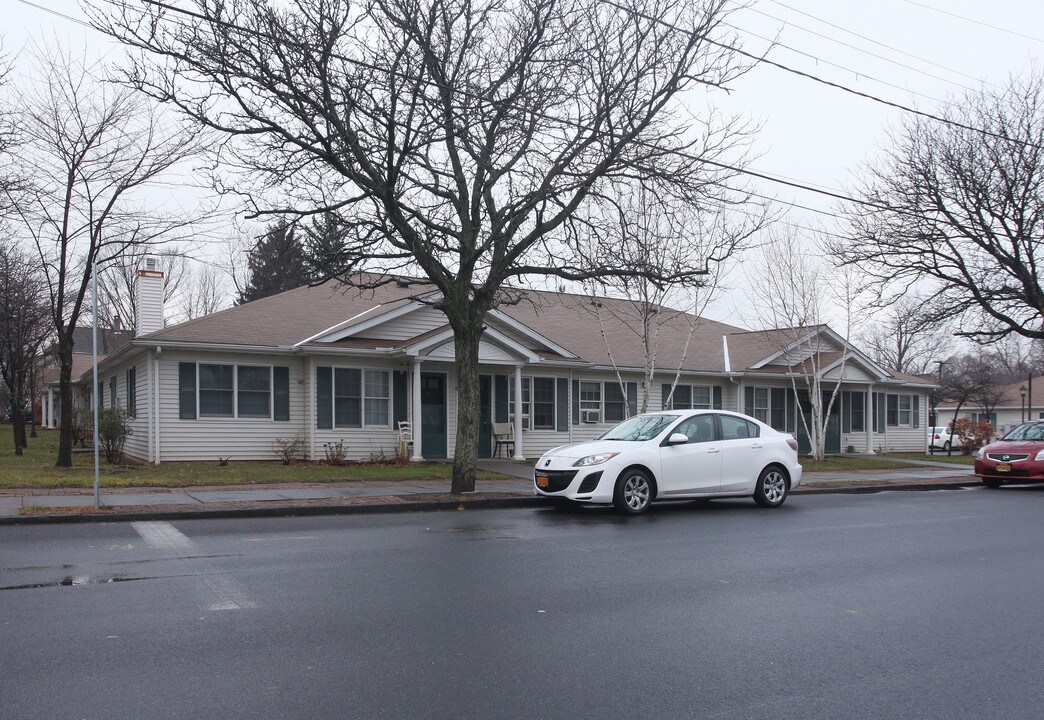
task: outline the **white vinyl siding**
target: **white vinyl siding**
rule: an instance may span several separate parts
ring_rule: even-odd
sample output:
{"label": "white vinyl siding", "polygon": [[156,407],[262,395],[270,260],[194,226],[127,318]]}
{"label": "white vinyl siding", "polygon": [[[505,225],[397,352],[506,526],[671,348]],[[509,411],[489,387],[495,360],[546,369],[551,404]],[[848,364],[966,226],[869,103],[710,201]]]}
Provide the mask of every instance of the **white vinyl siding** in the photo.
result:
{"label": "white vinyl siding", "polygon": [[[307,360],[287,355],[265,355],[234,353],[208,353],[167,350],[159,355],[160,379],[160,445],[161,461],[213,461],[227,457],[233,460],[275,460],[272,441],[299,436],[307,440],[309,436],[305,410]],[[195,363],[199,365],[248,366],[284,366],[289,368],[289,421],[276,421],[269,415],[257,417],[200,416],[196,419],[181,419],[179,415],[179,362]],[[147,374],[139,369],[138,413],[154,401],[152,394],[142,383]]]}

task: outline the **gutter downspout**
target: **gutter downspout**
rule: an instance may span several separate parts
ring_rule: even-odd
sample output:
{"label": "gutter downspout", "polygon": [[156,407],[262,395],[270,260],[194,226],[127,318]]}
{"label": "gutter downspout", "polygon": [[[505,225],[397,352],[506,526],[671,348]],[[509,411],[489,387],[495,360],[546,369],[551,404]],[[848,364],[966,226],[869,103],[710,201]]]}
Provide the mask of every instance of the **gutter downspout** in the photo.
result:
{"label": "gutter downspout", "polygon": [[154,421],[155,428],[154,443],[154,464],[159,465],[161,462],[161,447],[160,434],[161,430],[160,413],[160,398],[161,394],[160,389],[161,385],[160,374],[160,355],[162,351],[161,347],[157,346],[154,355]]}
{"label": "gutter downspout", "polygon": [[[734,407],[736,412],[742,412],[740,406],[740,402],[742,394],[742,381],[736,377],[731,368],[731,361],[727,335],[723,333],[722,337],[723,349],[723,357],[724,369],[730,382],[737,387],[737,394]],[[726,400],[723,397],[723,408]]]}

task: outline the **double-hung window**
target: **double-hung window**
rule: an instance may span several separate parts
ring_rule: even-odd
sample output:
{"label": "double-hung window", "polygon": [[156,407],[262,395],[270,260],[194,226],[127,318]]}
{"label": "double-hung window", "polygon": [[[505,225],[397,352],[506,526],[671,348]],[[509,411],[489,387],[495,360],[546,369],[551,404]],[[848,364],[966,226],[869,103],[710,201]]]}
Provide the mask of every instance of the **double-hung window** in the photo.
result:
{"label": "double-hung window", "polygon": [[333,412],[334,426],[347,428],[374,427],[386,427],[390,426],[391,404],[390,372],[383,370],[365,370],[353,368],[334,368],[333,397]]}
{"label": "double-hung window", "polygon": [[770,389],[766,387],[754,387],[754,394],[753,411],[752,416],[761,421],[767,423],[769,422],[769,405]]}
{"label": "double-hung window", "polygon": [[591,421],[601,421],[602,397],[602,382],[580,381],[579,386],[579,407],[581,414],[582,421],[588,421],[587,418],[591,418]]}
{"label": "double-hung window", "polygon": [[532,397],[532,425],[534,429],[555,429],[555,378],[534,377],[532,381],[533,392]]}
{"label": "double-hung window", "polygon": [[604,386],[604,394],[605,422],[619,422],[624,420],[626,416],[626,399],[618,382],[606,382]]}
{"label": "double-hung window", "polygon": [[366,426],[388,426],[390,422],[390,388],[389,375],[388,371],[365,370],[365,390],[364,421]]}
{"label": "double-hung window", "polygon": [[362,427],[362,371],[358,369],[334,368],[334,427]]}
{"label": "double-hung window", "polygon": [[[178,393],[179,419],[192,421],[198,417],[233,418],[261,418],[282,421],[289,420],[289,368],[284,366],[262,366],[182,362],[178,364]],[[129,410],[136,404],[135,373],[132,367],[127,372],[127,401]]]}
{"label": "double-hung window", "polygon": [[[712,395],[710,386],[699,386],[684,384],[679,384],[675,386],[670,405],[670,409],[682,410],[695,409],[712,409]],[[669,391],[670,386],[666,385]],[[667,399],[665,394],[664,401]]]}
{"label": "double-hung window", "polygon": [[[529,377],[521,377],[523,429],[528,429],[527,419],[531,418],[531,386]],[[512,379],[509,378],[508,386],[509,392],[509,421],[514,423],[515,403],[515,385]]]}
{"label": "double-hung window", "polygon": [[201,417],[234,417],[234,365],[198,364],[198,366],[199,378],[199,413]]}
{"label": "double-hung window", "polygon": [[906,394],[888,394],[886,401],[886,422],[888,426],[911,427],[916,427],[914,420],[914,396]]}
{"label": "double-hung window", "polygon": [[237,379],[237,413],[239,417],[271,417],[271,367],[245,366],[241,365],[236,367]]}

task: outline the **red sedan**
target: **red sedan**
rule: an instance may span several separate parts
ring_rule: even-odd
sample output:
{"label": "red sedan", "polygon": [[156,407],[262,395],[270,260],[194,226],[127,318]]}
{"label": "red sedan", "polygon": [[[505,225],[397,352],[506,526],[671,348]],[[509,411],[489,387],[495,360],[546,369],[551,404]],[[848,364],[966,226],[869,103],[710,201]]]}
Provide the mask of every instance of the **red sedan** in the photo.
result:
{"label": "red sedan", "polygon": [[974,473],[989,487],[998,487],[1005,482],[1044,482],[1044,421],[1025,423],[1015,427],[1003,437],[989,444],[975,453]]}

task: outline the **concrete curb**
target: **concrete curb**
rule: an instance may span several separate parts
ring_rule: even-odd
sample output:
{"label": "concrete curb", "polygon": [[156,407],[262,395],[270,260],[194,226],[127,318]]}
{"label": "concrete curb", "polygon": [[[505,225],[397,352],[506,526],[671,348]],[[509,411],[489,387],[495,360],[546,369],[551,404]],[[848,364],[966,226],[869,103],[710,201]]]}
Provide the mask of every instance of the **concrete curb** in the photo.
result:
{"label": "concrete curb", "polygon": [[89,523],[98,522],[132,522],[156,520],[213,519],[233,518],[278,517],[401,513],[443,511],[457,511],[462,505],[466,509],[492,509],[536,506],[544,503],[543,499],[535,497],[511,497],[506,498],[472,499],[362,504],[358,505],[324,505],[260,507],[186,510],[155,512],[126,512],[71,514],[64,513],[22,516],[0,517],[0,525]]}
{"label": "concrete curb", "polygon": [[[458,500],[415,501],[404,500],[392,503],[374,503],[355,505],[321,505],[256,507],[164,511],[160,512],[129,512],[70,514],[61,513],[22,516],[0,517],[0,526],[34,524],[55,524],[112,522],[163,521],[197,519],[214,519],[381,514],[456,511],[460,509],[502,509],[550,506],[549,498],[531,496],[492,498],[462,498]],[[891,491],[924,491],[955,490],[982,485],[978,479],[971,481],[869,485],[847,487],[841,486],[818,488],[798,487],[792,495],[857,494],[874,494]]]}

